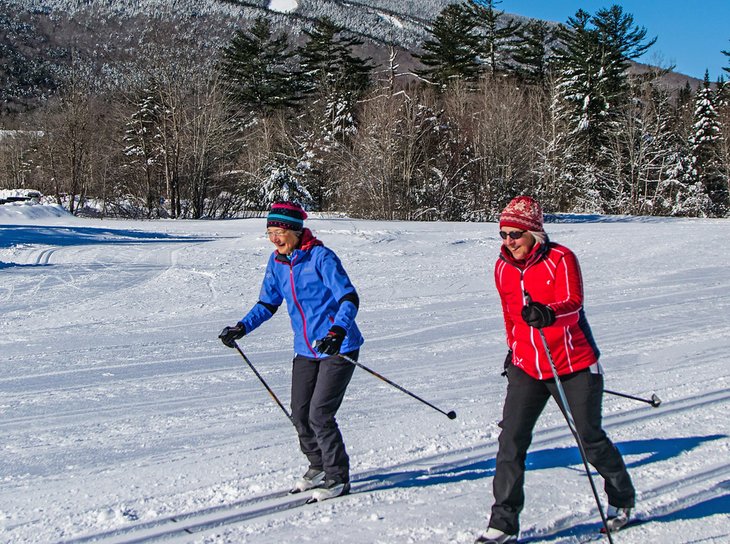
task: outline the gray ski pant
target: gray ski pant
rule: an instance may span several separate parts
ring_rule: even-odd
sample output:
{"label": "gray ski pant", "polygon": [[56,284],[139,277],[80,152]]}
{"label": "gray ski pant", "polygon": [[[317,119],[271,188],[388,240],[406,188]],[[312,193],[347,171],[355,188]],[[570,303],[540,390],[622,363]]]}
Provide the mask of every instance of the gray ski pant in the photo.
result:
{"label": "gray ski pant", "polygon": [[[537,380],[514,365],[508,368],[508,387],[503,409],[503,418],[499,425],[501,429],[493,488],[494,500],[489,525],[506,533],[517,535],[519,531],[519,515],[524,505],[524,480],[526,455],[532,439],[533,428],[551,396],[561,405],[555,380]],[[561,377],[561,382],[589,463],[595,468],[605,481],[604,488],[610,504],[617,507],[634,507],[635,491],[621,454],[607,436],[602,427],[603,376],[585,370]]]}
{"label": "gray ski pant", "polygon": [[[324,469],[326,478],[343,482],[349,482],[349,460],[341,433],[335,418],[356,366],[338,356],[316,359],[297,355],[293,361],[291,400],[292,417],[299,436],[300,449],[308,459],[310,468]],[[345,354],[355,361],[358,357],[359,350]]]}

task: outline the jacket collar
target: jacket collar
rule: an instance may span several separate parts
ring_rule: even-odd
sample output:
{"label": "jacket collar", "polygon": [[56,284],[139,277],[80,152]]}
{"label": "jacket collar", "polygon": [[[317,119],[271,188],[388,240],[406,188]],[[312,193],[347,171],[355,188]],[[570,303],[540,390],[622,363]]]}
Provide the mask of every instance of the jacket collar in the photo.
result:
{"label": "jacket collar", "polygon": [[500,250],[500,258],[510,264],[523,270],[534,264],[545,256],[549,250],[549,243],[541,244],[543,243],[536,243],[526,258],[522,260],[518,260],[514,258],[509,250],[503,245]]}
{"label": "jacket collar", "polygon": [[301,236],[299,245],[290,256],[284,255],[275,250],[275,259],[280,262],[290,264],[299,251],[310,251],[313,247],[324,245],[321,241],[314,236],[310,229],[304,228]]}

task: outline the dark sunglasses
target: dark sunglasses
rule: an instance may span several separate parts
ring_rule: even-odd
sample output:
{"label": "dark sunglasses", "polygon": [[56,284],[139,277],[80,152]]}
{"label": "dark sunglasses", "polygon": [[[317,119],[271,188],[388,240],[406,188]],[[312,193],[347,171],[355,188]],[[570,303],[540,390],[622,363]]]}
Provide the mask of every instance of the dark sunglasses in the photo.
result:
{"label": "dark sunglasses", "polygon": [[512,232],[499,231],[500,237],[505,241],[508,237],[513,240],[517,240],[521,238],[527,231],[510,231]]}

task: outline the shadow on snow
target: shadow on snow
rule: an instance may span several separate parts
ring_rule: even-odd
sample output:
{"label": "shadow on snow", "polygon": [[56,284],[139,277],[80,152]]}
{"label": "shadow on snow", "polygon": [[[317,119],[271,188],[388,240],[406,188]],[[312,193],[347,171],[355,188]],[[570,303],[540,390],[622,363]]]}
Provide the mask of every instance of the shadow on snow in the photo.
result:
{"label": "shadow on snow", "polygon": [[[689,505],[677,505],[672,511],[659,515],[652,515],[651,511],[643,513],[639,507],[637,517],[630,524],[627,529],[649,523],[670,523],[683,520],[703,519],[715,515],[725,515],[730,514],[730,492],[722,495]],[[532,534],[527,530],[520,540],[521,544],[558,541],[571,537],[581,537],[592,534],[598,536],[601,522],[585,523],[576,524],[551,534]],[[719,487],[726,488],[730,486],[730,482],[726,481],[719,484]]]}
{"label": "shadow on snow", "polygon": [[[436,471],[422,470],[379,474],[364,478],[361,482],[381,482],[372,490],[418,487],[471,481],[494,476],[495,459],[491,458],[459,466],[454,466]],[[705,443],[727,437],[724,435],[717,435],[627,441],[615,444],[624,456],[641,456],[627,463],[628,469],[674,458]],[[650,522],[671,522],[685,519],[697,519],[719,514],[730,514],[730,492],[719,496],[688,506],[680,505],[671,512],[654,517],[649,512],[643,517],[640,512],[635,525]],[[577,446],[545,449],[528,453],[526,464],[527,470],[542,470],[580,464],[580,472],[583,472],[582,461]],[[519,542],[546,542],[563,539],[570,536],[583,535],[598,532],[601,523],[581,523],[548,535],[535,535],[525,534]],[[730,480],[718,483],[717,487],[730,489]]]}
{"label": "shadow on snow", "polygon": [[[420,487],[476,480],[494,476],[495,459],[491,458],[459,466],[453,466],[438,471],[424,470],[379,474],[364,478],[362,482],[382,481],[382,485],[378,485],[376,489]],[[693,449],[706,442],[725,438],[725,434],[705,436],[685,437],[665,439],[652,439],[628,441],[615,444],[624,456],[641,455],[641,458],[627,463],[628,469],[670,459]],[[527,454],[526,470],[539,470],[564,467],[572,465],[580,465],[580,471],[583,471],[582,462],[578,447],[563,447],[532,451]]]}
{"label": "shadow on snow", "polygon": [[[0,249],[21,245],[73,246],[88,245],[116,245],[158,243],[167,243],[212,241],[212,238],[181,236],[177,236],[164,233],[139,231],[135,230],[88,227],[5,225],[0,225]],[[0,262],[0,269],[9,267],[28,266],[46,266],[42,264],[26,265]]]}

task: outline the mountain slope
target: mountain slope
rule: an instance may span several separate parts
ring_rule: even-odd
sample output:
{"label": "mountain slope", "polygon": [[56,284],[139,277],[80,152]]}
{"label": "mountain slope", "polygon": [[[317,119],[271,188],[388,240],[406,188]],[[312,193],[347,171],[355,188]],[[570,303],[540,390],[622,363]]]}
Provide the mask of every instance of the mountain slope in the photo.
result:
{"label": "mountain slope", "polygon": [[[428,25],[451,0],[296,0],[296,9],[284,13],[270,10],[274,0],[110,0],[106,2],[89,2],[81,0],[7,0],[0,5],[0,80],[3,84],[0,91],[5,114],[29,109],[40,98],[53,92],[61,75],[68,70],[72,56],[89,61],[108,75],[123,74],[125,63],[145,57],[150,49],[158,45],[166,47],[185,44],[204,62],[209,61],[231,37],[236,29],[247,27],[254,18],[264,15],[271,19],[274,28],[288,31],[295,39],[318,18],[325,16],[363,38],[366,43],[363,53],[384,64],[389,55],[386,46],[392,45],[402,51],[400,61],[402,70],[415,66],[411,53],[417,51],[428,35]],[[506,15],[524,21],[530,19],[517,15]],[[683,84],[687,79],[680,76],[677,84]]]}

